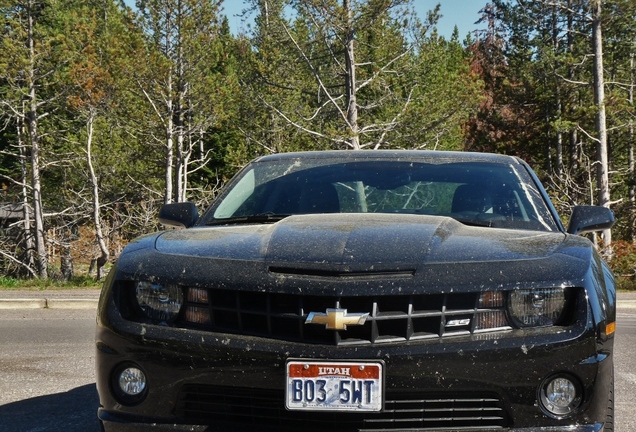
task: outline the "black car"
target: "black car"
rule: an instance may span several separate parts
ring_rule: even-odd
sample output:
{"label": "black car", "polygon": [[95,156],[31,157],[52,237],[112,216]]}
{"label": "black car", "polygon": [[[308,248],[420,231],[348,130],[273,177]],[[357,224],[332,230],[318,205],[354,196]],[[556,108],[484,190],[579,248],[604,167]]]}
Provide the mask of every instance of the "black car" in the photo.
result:
{"label": "black car", "polygon": [[613,276],[589,240],[577,233],[611,228],[615,217],[606,207],[574,206],[566,230],[533,170],[518,158],[490,154],[426,151],[337,151],[280,154],[258,158],[244,168],[200,217],[192,202],[163,206],[158,219],[167,226],[182,227],[138,238],[126,247],[106,281],[99,304],[96,343],[97,385],[100,399],[99,418],[106,431],[182,430],[207,431],[534,431],[613,431],[613,350],[616,296]]}

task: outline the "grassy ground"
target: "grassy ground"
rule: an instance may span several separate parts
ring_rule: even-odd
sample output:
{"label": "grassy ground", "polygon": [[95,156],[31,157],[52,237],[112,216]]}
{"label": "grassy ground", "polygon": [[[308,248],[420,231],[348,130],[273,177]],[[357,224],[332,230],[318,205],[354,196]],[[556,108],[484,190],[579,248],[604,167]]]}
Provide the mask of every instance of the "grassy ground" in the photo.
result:
{"label": "grassy ground", "polygon": [[10,277],[0,277],[0,290],[8,291],[15,290],[37,291],[48,290],[89,289],[100,289],[102,285],[103,281],[96,281],[94,277],[75,277],[69,281],[63,281],[52,279],[18,279]]}
{"label": "grassy ground", "polygon": [[[98,281],[95,277],[95,273],[90,271],[89,264],[75,263],[75,276],[68,281],[63,281],[60,276],[60,270],[55,266],[49,266],[49,273],[50,277],[48,279],[28,278],[18,278],[7,276],[0,276],[0,291],[31,291],[60,290],[79,289],[77,290],[101,289],[103,284],[103,279]],[[108,273],[111,265],[107,265],[104,269],[104,276]]]}

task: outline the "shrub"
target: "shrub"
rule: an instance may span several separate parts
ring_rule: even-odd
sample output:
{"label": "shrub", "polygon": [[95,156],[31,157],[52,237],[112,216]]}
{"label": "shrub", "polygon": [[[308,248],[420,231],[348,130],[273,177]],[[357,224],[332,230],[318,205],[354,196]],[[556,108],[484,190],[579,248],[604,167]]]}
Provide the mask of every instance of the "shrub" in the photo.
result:
{"label": "shrub", "polygon": [[613,250],[613,254],[610,262],[610,266],[616,278],[617,284],[617,288],[623,290],[636,290],[636,245],[626,241],[617,241],[612,244]]}

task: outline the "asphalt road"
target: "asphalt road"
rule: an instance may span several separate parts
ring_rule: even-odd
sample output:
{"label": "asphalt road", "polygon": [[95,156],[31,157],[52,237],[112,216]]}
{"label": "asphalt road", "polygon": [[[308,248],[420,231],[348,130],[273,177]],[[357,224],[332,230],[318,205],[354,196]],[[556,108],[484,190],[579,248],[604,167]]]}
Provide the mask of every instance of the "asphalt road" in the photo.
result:
{"label": "asphalt road", "polygon": [[616,432],[636,432],[636,393],[634,389],[636,386],[636,309],[619,309],[617,315],[617,328],[615,344],[615,398]]}
{"label": "asphalt road", "polygon": [[[98,432],[96,416],[98,401],[95,387],[93,338],[95,318],[95,309],[72,310],[64,309],[23,309],[19,310],[0,310],[0,432],[39,432],[52,431],[75,432]],[[616,376],[616,432],[636,432],[636,393],[633,389],[636,384],[636,309],[619,309],[615,354]]]}
{"label": "asphalt road", "polygon": [[22,309],[18,310],[0,310],[0,432],[40,432],[49,431],[72,432],[95,432],[99,430],[96,418],[98,399],[95,386],[94,351],[95,309],[74,310],[60,309]]}

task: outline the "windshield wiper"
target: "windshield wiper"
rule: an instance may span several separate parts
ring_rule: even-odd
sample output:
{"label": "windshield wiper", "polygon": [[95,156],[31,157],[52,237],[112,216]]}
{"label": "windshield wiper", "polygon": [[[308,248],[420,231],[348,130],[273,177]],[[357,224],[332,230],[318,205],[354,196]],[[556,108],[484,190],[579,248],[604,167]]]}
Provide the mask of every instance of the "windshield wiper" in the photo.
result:
{"label": "windshield wiper", "polygon": [[452,217],[452,218],[461,223],[468,226],[483,227],[491,227],[493,226],[492,221],[486,220],[478,220],[465,218],[457,217]]}
{"label": "windshield wiper", "polygon": [[285,218],[290,216],[290,214],[279,214],[265,213],[263,214],[249,215],[226,218],[220,219],[216,219],[206,222],[207,226],[216,225],[236,224],[265,223],[272,223],[277,222]]}

